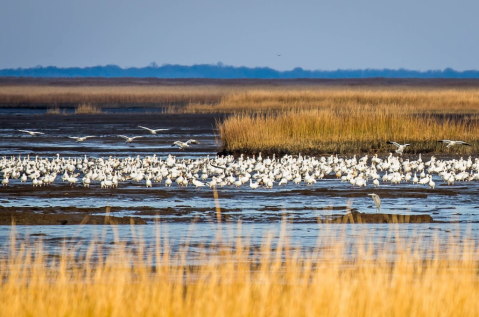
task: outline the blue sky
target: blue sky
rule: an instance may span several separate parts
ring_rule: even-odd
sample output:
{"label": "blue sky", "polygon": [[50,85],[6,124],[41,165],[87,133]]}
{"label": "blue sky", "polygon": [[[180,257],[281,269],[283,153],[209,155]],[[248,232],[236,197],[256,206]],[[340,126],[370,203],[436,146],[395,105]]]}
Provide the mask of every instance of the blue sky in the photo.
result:
{"label": "blue sky", "polygon": [[2,0],[0,4],[0,68],[33,67],[38,65],[66,67],[114,64],[124,67],[145,66],[152,62],[189,65],[223,63],[228,65],[253,67],[266,66],[281,70],[297,68],[329,70],[355,68],[405,68],[419,70],[453,68],[457,70],[479,69],[479,1],[465,0],[404,0],[400,1],[376,0],[299,1],[229,0],[196,1],[190,0],[163,1],[141,0],[133,1],[109,0]]}

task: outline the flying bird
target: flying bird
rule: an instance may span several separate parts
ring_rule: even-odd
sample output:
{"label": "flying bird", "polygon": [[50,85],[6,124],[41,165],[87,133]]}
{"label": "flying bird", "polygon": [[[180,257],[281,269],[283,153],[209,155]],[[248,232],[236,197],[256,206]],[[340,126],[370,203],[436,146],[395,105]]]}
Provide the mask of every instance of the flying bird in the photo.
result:
{"label": "flying bird", "polygon": [[191,139],[185,142],[179,141],[175,141],[172,145],[172,147],[177,146],[180,148],[178,149],[183,149],[190,146],[189,145],[190,143],[193,144],[199,144],[201,143],[195,140]]}
{"label": "flying bird", "polygon": [[76,142],[82,142],[89,138],[93,138],[95,136],[86,136],[84,137],[68,137],[68,138],[76,140]]}
{"label": "flying bird", "polygon": [[146,127],[140,126],[138,126],[138,127],[149,131],[151,134],[156,135],[158,131],[165,131],[170,129],[151,129]]}
{"label": "flying bird", "polygon": [[444,143],[446,143],[447,144],[446,148],[449,148],[455,145],[462,145],[471,146],[471,145],[463,141],[459,141],[445,140],[441,140],[437,142]]}
{"label": "flying bird", "polygon": [[281,57],[283,55],[281,54],[277,54],[278,57]]}
{"label": "flying bird", "polygon": [[32,131],[26,130],[18,130],[18,131],[30,134],[31,136],[42,135],[45,133]]}
{"label": "flying bird", "polygon": [[410,146],[410,144],[402,144],[402,145],[396,142],[391,141],[387,141],[388,144],[392,144],[397,147],[397,150],[395,152],[401,155],[403,154],[404,149],[408,146]]}
{"label": "flying bird", "polygon": [[117,136],[122,138],[125,139],[125,143],[130,143],[134,141],[135,139],[140,138],[143,136],[139,136],[131,137],[132,138],[122,135],[117,135]]}
{"label": "flying bird", "polygon": [[379,211],[381,207],[381,202],[380,197],[376,194],[369,194],[367,195],[371,196],[377,208],[377,211]]}

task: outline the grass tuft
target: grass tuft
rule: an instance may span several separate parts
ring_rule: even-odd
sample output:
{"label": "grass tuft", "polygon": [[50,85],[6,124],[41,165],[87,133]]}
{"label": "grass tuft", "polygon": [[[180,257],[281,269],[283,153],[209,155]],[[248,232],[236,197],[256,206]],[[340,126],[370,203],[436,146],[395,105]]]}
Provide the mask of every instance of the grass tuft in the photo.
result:
{"label": "grass tuft", "polygon": [[84,104],[79,104],[75,109],[75,114],[87,114],[91,115],[96,114],[102,114],[101,107],[96,105],[88,104],[82,103]]}

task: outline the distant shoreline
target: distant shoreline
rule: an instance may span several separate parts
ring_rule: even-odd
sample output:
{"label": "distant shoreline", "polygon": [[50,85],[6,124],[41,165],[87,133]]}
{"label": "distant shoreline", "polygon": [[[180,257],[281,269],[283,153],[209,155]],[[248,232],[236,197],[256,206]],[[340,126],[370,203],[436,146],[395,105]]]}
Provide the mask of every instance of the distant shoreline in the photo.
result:
{"label": "distant shoreline", "polygon": [[222,79],[289,79],[304,78],[327,79],[352,78],[464,78],[479,78],[479,70],[471,70],[459,71],[449,68],[441,70],[431,70],[423,71],[403,69],[348,69],[326,70],[309,70],[298,67],[291,70],[280,71],[267,67],[240,67],[230,66],[219,64],[204,64],[187,66],[183,65],[170,65],[122,68],[116,65],[111,65],[88,67],[71,67],[63,68],[54,66],[25,68],[0,69],[0,76],[29,77],[64,77],[68,78],[81,77],[105,77],[110,78],[127,77],[144,78],[148,77],[159,78],[199,78]]}

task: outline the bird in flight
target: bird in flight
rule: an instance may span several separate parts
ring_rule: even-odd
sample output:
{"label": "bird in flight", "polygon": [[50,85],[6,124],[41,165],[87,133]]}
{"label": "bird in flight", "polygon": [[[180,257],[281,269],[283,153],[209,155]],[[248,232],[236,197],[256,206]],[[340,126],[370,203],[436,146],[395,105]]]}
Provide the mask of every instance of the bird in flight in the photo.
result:
{"label": "bird in flight", "polygon": [[42,135],[45,133],[32,131],[26,130],[18,130],[18,131],[30,134],[31,136]]}
{"label": "bird in flight", "polygon": [[387,141],[388,144],[392,144],[397,147],[397,150],[395,152],[401,155],[403,154],[404,149],[408,146],[410,146],[410,144],[402,144],[402,145],[396,142],[391,141]]}
{"label": "bird in flight", "polygon": [[367,195],[371,196],[377,208],[377,213],[380,210],[381,206],[381,202],[380,197],[376,194],[369,194]]}
{"label": "bird in flight", "polygon": [[449,148],[455,145],[462,145],[471,146],[471,145],[465,142],[461,141],[444,140],[441,140],[437,142],[444,143],[448,144],[447,145],[446,148]]}
{"label": "bird in flight", "polygon": [[146,127],[140,126],[138,126],[138,127],[149,131],[151,134],[156,135],[158,131],[165,131],[170,129],[151,129]]}
{"label": "bird in flight", "polygon": [[117,136],[122,138],[125,139],[125,143],[130,143],[134,141],[135,139],[143,137],[141,136],[129,137],[122,135],[117,135]]}
{"label": "bird in flight", "polygon": [[281,57],[283,55],[281,54],[277,54],[278,57]]}
{"label": "bird in flight", "polygon": [[76,142],[82,142],[89,138],[93,138],[95,136],[86,136],[84,137],[68,137],[68,138],[76,140]]}
{"label": "bird in flight", "polygon": [[180,148],[178,149],[183,149],[190,146],[189,145],[190,143],[193,144],[199,144],[201,143],[195,140],[191,139],[185,142],[179,141],[175,141],[172,145],[172,147],[177,146]]}

